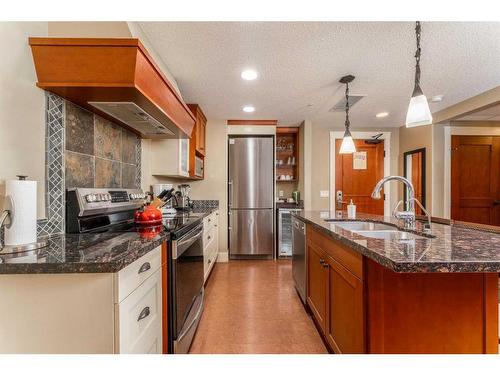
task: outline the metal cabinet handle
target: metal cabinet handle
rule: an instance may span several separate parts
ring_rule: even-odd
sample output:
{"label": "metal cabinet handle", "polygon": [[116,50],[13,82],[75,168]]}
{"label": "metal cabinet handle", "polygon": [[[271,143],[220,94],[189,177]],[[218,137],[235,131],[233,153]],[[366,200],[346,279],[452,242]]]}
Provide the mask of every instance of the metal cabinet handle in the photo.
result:
{"label": "metal cabinet handle", "polygon": [[319,260],[319,261],[321,265],[324,265],[325,261],[322,259]]}
{"label": "metal cabinet handle", "polygon": [[138,274],[148,271],[151,267],[150,263],[149,262],[145,262],[140,268],[138,272]]}
{"label": "metal cabinet handle", "polygon": [[150,309],[148,306],[144,308],[143,309],[139,315],[137,321],[139,321],[149,316],[150,314]]}

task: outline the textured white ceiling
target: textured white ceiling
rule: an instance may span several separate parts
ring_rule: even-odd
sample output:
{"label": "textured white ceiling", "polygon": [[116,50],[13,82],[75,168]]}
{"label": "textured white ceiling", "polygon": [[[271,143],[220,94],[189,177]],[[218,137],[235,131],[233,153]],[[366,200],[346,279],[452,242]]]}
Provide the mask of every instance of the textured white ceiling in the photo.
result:
{"label": "textured white ceiling", "polygon": [[[177,80],[184,99],[201,105],[209,118],[278,119],[281,124],[294,124],[306,118],[325,126],[343,126],[344,113],[333,113],[328,111],[344,94],[344,86],[337,82],[340,77],[349,73],[357,76],[351,86],[351,93],[367,95],[352,110],[352,127],[398,127],[404,123],[408,102],[413,88],[415,40],[413,22],[271,22],[141,22],[142,28]],[[443,93],[444,101],[430,104],[433,112],[500,85],[500,23],[446,22],[423,22],[422,27],[422,88],[428,97]],[[244,68],[255,68],[260,76],[256,81],[243,81],[239,75]],[[252,115],[242,112],[241,108],[249,103],[257,109]],[[384,111],[391,113],[385,118],[375,118],[375,114]]]}

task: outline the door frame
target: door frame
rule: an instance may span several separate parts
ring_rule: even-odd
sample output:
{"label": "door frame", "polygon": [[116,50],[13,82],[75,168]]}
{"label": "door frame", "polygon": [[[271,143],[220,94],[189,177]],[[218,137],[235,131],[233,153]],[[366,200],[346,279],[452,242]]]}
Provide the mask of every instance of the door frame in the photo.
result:
{"label": "door frame", "polygon": [[[335,144],[337,139],[342,139],[345,131],[330,131],[329,164],[330,162],[329,204],[330,211],[335,211],[335,169],[336,161]],[[391,161],[391,132],[369,131],[357,131],[351,132],[353,139],[369,139],[376,135],[383,134],[379,139],[383,140],[385,156],[384,157],[384,177],[389,176],[391,168],[390,159]],[[384,202],[384,216],[389,216],[392,205],[391,192],[391,188],[390,184],[386,184],[384,187],[386,198]]]}
{"label": "door frame", "polygon": [[443,202],[444,201],[443,213],[444,218],[451,219],[451,143],[451,139],[452,135],[475,136],[500,136],[500,127],[482,127],[462,126],[444,125],[444,182],[443,186],[444,190]]}

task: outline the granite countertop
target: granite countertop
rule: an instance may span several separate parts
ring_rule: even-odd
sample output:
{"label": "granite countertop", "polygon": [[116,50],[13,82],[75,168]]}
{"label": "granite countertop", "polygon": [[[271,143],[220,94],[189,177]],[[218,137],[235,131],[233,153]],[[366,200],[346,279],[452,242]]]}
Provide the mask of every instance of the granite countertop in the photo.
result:
{"label": "granite countertop", "polygon": [[[63,273],[112,273],[117,272],[170,239],[170,232],[162,228],[152,233],[137,231],[73,234],[60,234],[47,237],[48,246],[38,250],[13,254],[0,254],[0,274],[40,274]],[[199,208],[190,212],[199,215],[199,221],[218,208]]]}
{"label": "granite countertop", "polygon": [[[325,218],[334,219],[338,221],[348,221],[346,212],[341,213],[343,218],[337,218],[335,212],[305,211],[301,210],[292,214],[356,251],[382,265],[396,272],[464,272],[500,272],[500,234],[468,228],[460,226],[432,223],[432,238],[422,238],[406,240],[393,240],[369,238],[352,232],[335,225],[335,221],[327,222]],[[400,221],[394,218],[368,214],[357,214],[356,221],[368,221],[389,224],[404,230]],[[423,223],[417,221],[417,227],[414,233],[422,234]]]}

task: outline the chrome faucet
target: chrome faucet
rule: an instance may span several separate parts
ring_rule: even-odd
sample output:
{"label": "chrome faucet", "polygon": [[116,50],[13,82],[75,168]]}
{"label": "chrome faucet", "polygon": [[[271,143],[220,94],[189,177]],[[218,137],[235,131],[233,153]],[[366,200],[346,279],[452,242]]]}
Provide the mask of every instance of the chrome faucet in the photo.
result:
{"label": "chrome faucet", "polygon": [[409,197],[407,202],[408,204],[408,209],[405,211],[397,211],[397,209],[402,202],[401,200],[396,206],[393,212],[393,216],[404,221],[404,227],[407,229],[415,229],[415,193],[413,185],[407,178],[400,176],[387,176],[380,180],[376,185],[371,195],[372,199],[381,199],[381,195],[380,193],[384,184],[392,180],[401,181],[408,189],[408,193]]}

